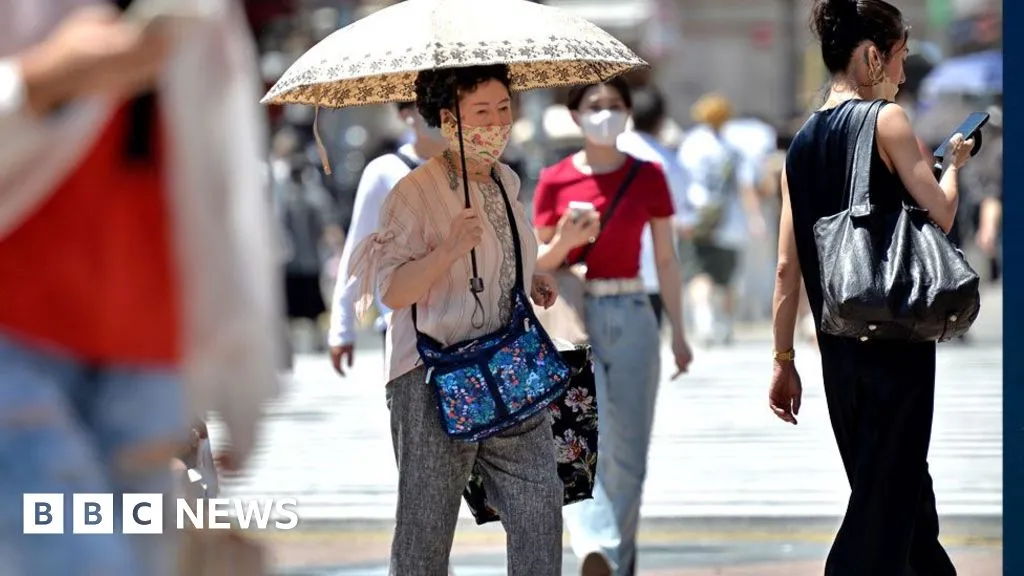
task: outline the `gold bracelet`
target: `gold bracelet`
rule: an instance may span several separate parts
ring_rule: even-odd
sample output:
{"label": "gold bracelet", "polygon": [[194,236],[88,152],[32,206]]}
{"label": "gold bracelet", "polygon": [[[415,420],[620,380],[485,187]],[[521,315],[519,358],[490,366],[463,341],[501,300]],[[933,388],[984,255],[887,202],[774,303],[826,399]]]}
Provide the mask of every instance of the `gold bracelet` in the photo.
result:
{"label": "gold bracelet", "polygon": [[773,355],[774,361],[787,362],[792,362],[795,358],[795,350],[791,348],[787,351],[779,352],[781,351],[774,351]]}

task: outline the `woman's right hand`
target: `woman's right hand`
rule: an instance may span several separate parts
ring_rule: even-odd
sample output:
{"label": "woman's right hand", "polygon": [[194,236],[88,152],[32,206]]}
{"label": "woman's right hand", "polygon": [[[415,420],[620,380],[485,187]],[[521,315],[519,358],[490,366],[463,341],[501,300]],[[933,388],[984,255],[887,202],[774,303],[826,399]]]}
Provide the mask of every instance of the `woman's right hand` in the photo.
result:
{"label": "woman's right hand", "polygon": [[454,259],[460,258],[469,252],[481,242],[483,231],[482,220],[474,209],[464,209],[451,220],[449,233],[442,246],[445,253]]}
{"label": "woman's right hand", "polygon": [[573,249],[595,241],[600,229],[600,215],[596,211],[583,213],[577,218],[573,218],[571,211],[564,214],[558,224],[557,236],[568,248]]}
{"label": "woman's right hand", "polygon": [[973,150],[975,142],[973,138],[965,140],[962,134],[958,133],[951,137],[948,147],[949,152],[948,157],[948,165],[958,168],[962,167],[971,157],[971,151]]}

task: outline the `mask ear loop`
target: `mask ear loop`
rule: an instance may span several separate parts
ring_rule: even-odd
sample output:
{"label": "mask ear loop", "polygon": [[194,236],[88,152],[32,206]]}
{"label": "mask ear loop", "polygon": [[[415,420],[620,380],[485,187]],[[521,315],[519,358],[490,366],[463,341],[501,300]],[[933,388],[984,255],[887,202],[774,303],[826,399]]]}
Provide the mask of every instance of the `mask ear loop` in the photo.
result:
{"label": "mask ear loop", "polygon": [[[472,275],[469,283],[471,292],[475,301],[475,307],[471,319],[472,326],[476,329],[482,328],[485,320],[485,311],[479,295],[484,291],[484,284],[479,275],[475,248],[470,251]],[[463,136],[459,96],[456,89],[455,99],[455,110],[457,133],[458,138],[465,203],[466,210],[471,208],[471,202],[468,173]],[[477,319],[479,313],[479,322]]]}

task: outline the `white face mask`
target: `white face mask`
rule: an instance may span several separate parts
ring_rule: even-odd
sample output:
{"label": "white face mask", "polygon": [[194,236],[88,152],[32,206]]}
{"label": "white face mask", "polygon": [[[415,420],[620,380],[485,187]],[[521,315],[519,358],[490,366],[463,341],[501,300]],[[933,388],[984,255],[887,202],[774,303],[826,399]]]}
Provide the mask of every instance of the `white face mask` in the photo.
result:
{"label": "white face mask", "polygon": [[603,110],[595,112],[585,112],[581,118],[581,127],[585,137],[595,144],[609,146],[615,144],[618,136],[624,132],[628,121],[628,115],[624,112],[616,110]]}

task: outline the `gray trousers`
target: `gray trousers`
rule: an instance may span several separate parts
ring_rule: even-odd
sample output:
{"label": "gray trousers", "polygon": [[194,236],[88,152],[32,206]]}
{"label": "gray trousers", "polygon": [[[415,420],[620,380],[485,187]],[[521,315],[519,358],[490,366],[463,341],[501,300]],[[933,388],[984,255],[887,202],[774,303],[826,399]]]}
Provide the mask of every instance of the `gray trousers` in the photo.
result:
{"label": "gray trousers", "polygon": [[386,386],[393,442],[399,473],[398,500],[389,571],[390,576],[446,576],[463,493],[474,464],[479,463],[489,499],[500,515],[507,535],[508,575],[513,576],[560,576],[562,572],[562,508],[564,487],[557,472],[555,448],[547,411],[511,429],[478,443],[469,443],[450,439],[443,430],[433,391],[425,381],[425,372],[421,367],[397,378]]}

